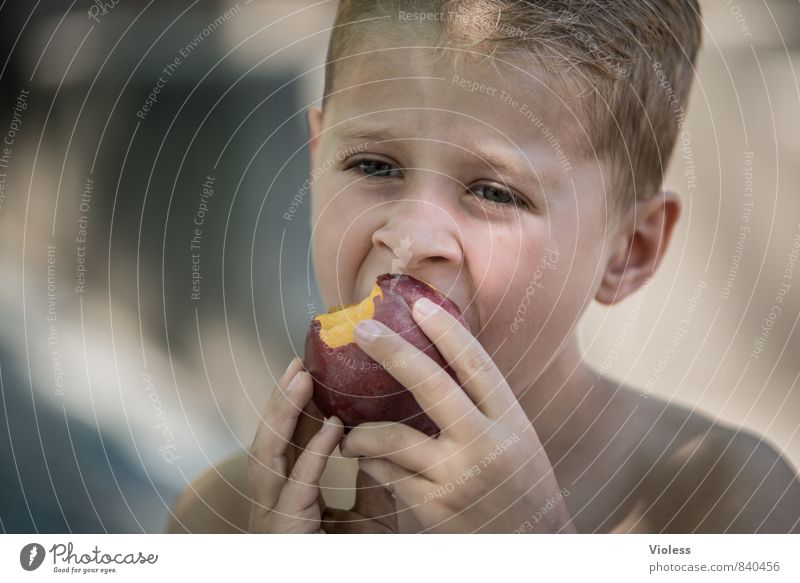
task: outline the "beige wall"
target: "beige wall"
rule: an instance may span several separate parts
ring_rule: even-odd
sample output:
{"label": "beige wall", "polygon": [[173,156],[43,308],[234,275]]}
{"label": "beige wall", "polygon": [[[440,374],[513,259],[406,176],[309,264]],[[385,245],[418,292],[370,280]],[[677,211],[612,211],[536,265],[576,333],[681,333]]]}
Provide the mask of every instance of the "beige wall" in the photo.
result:
{"label": "beige wall", "polygon": [[[684,151],[676,151],[665,185],[681,194],[685,208],[670,250],[647,292],[612,309],[592,305],[581,327],[588,359],[614,376],[736,425],[741,425],[763,434],[796,465],[800,466],[800,333],[797,328],[800,311],[800,262],[793,270],[789,253],[800,245],[800,165],[799,67],[800,6],[794,2],[714,2],[703,2],[706,30],[686,127]],[[767,337],[760,353],[754,353],[756,340]]]}

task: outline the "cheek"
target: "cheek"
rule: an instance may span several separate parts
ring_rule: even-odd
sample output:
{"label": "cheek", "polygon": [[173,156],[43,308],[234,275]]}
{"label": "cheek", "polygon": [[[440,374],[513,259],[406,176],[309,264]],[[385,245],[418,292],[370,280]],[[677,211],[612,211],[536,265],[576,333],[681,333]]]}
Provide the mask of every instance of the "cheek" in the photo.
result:
{"label": "cheek", "polygon": [[532,372],[540,371],[561,345],[579,319],[585,305],[587,281],[591,282],[591,273],[578,282],[571,275],[583,267],[577,267],[578,258],[571,255],[571,247],[566,251],[554,243],[537,245],[535,253],[520,260],[519,265],[514,269],[514,260],[496,268],[498,284],[485,289],[480,301],[485,313],[484,328],[479,339],[488,352],[495,355],[494,360],[513,387],[517,379],[529,379]]}
{"label": "cheek", "polygon": [[557,305],[561,314],[566,293],[564,276],[569,267],[561,251],[554,247],[544,247],[535,256],[526,259],[514,268],[510,267],[504,271],[504,277],[498,277],[498,284],[492,291],[492,296],[486,299],[485,305],[497,307],[491,322],[491,329],[503,328],[510,342],[514,337],[528,339],[534,336],[537,328],[549,317]]}
{"label": "cheek", "polygon": [[323,300],[328,307],[354,301],[352,297],[354,284],[358,269],[371,245],[371,237],[374,230],[370,225],[370,216],[357,203],[357,197],[348,197],[346,192],[332,181],[321,179],[312,186],[312,239],[311,243],[313,263],[317,281]]}

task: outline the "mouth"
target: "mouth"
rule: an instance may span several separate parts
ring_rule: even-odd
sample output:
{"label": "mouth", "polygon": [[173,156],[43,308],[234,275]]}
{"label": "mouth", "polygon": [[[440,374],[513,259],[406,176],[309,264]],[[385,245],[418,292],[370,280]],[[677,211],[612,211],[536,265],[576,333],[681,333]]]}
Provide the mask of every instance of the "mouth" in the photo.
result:
{"label": "mouth", "polygon": [[456,305],[465,320],[467,315],[464,308],[465,302],[459,298],[452,295],[449,295],[442,290],[447,289],[452,289],[452,286],[439,286],[434,283],[423,278],[416,277],[418,279],[438,292],[449,299],[452,303]]}
{"label": "mouth", "polygon": [[[471,331],[474,331],[476,323],[473,317],[472,310],[467,311],[465,307],[471,303],[467,301],[458,294],[448,295],[444,290],[454,290],[454,286],[450,283],[446,283],[427,278],[427,277],[414,274],[401,272],[392,274],[386,272],[385,275],[405,275],[416,279],[430,287],[449,300],[457,307],[462,316],[463,320],[467,325]],[[375,282],[380,275],[375,275],[369,282],[369,289],[364,293],[354,299],[354,303],[358,303],[368,296]]]}

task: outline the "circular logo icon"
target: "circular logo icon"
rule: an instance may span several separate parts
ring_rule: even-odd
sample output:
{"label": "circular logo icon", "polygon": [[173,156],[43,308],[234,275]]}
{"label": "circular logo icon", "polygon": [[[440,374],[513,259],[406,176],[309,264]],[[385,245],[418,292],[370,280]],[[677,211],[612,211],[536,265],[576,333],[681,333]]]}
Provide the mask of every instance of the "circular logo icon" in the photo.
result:
{"label": "circular logo icon", "polygon": [[44,560],[45,556],[45,550],[43,546],[37,543],[29,543],[23,547],[20,553],[20,563],[23,569],[27,571],[32,571],[40,567]]}

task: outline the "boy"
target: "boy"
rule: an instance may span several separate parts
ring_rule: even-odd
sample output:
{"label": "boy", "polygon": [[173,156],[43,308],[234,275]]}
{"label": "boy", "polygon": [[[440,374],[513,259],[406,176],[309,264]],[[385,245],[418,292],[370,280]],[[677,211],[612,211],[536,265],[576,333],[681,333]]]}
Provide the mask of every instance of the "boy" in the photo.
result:
{"label": "boy", "polygon": [[[369,320],[358,325],[355,342],[379,363],[405,358],[407,367],[387,367],[443,431],[436,440],[402,424],[370,423],[356,427],[344,438],[339,419],[320,420],[311,400],[312,381],[296,359],[277,383],[249,454],[234,457],[195,481],[178,499],[168,531],[212,532],[797,532],[800,518],[800,481],[776,451],[757,437],[607,379],[583,362],[573,329],[591,299],[613,305],[639,289],[657,269],[681,210],[678,195],[659,190],[667,160],[681,129],[702,25],[696,0],[664,0],[660,2],[397,0],[340,3],[330,43],[322,110],[309,110],[312,192],[313,262],[326,305],[353,303],[365,297],[378,274],[398,269],[442,289],[462,310],[472,333],[421,301],[414,305],[413,316],[458,375],[459,383],[384,326]],[[344,457],[360,458],[355,506],[349,510],[327,508],[317,484],[337,443]]]}

